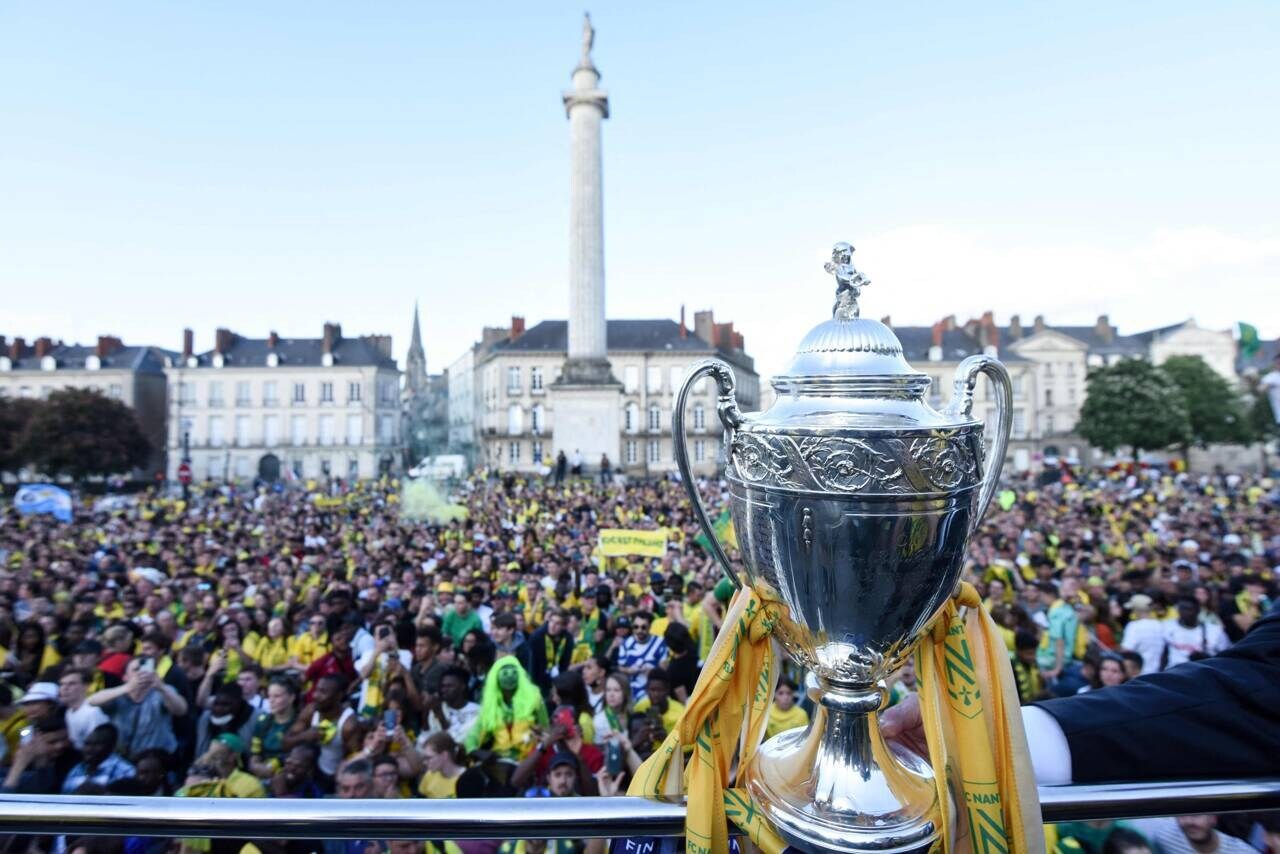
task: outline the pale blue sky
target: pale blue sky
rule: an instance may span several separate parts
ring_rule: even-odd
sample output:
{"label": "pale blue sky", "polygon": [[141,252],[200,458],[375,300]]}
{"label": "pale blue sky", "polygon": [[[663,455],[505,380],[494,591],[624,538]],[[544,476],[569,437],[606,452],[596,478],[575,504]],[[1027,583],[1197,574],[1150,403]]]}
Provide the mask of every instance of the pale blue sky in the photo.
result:
{"label": "pale blue sky", "polygon": [[[923,325],[948,314],[1046,315],[1051,322],[1089,322],[1104,311],[1127,332],[1193,317],[1208,327],[1252,319],[1267,336],[1280,335],[1280,5],[1273,3],[1135,3],[1007,4],[913,11],[888,3],[721,4],[593,2],[597,60],[614,112],[604,129],[607,297],[612,317],[677,317],[680,303],[737,322],[764,375],[779,369],[805,330],[827,314],[832,286],[820,267],[833,240],[850,239],[873,285],[864,296],[865,313]],[[182,326],[193,326],[202,349],[220,324],[250,335],[318,336],[324,320],[340,320],[348,333],[390,332],[402,357],[414,298],[421,299],[429,367],[439,371],[488,325],[522,313],[530,323],[567,314],[568,130],[559,98],[579,52],[581,3],[1,2],[0,23],[0,334],[88,340],[101,333],[177,348]]]}

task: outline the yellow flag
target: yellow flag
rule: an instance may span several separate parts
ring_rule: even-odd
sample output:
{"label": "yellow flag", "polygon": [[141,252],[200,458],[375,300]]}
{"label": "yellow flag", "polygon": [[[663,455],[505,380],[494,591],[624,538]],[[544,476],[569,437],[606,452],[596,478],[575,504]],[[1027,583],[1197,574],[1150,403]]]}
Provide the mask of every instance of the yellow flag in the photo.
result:
{"label": "yellow flag", "polygon": [[599,547],[602,555],[608,556],[637,555],[652,557],[661,557],[666,553],[667,535],[666,528],[651,531],[624,529],[601,529],[599,533]]}

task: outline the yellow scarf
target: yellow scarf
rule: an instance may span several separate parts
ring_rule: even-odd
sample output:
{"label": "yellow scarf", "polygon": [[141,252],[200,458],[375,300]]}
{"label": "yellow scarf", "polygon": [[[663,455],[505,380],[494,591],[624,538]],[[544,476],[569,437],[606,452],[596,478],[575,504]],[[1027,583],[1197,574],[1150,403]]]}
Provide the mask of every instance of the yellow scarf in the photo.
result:
{"label": "yellow scarf", "polygon": [[[942,828],[956,827],[954,836],[946,833],[934,850],[938,854],[971,854],[1002,850],[1039,854],[1044,851],[1037,795],[1021,723],[1017,693],[1003,640],[972,586],[964,583],[958,596],[948,603],[923,635],[915,653],[923,718],[942,811]],[[784,605],[763,601],[748,587],[736,595],[679,724],[634,776],[628,795],[665,798],[687,792],[686,842],[689,852],[720,852],[728,849],[728,818],[766,854],[780,854],[787,845],[765,820],[759,805],[745,789],[727,788],[730,767],[736,752],[741,770],[749,767],[761,742],[778,673],[770,634]],[[953,817],[951,790],[962,798],[966,809]],[[686,765],[685,747],[693,748]]]}

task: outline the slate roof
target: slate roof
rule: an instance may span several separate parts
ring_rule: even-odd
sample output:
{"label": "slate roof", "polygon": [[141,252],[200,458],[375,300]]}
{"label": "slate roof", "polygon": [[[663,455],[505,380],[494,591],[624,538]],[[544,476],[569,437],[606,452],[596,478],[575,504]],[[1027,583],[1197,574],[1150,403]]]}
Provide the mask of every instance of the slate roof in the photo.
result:
{"label": "slate roof", "polygon": [[[177,357],[176,353],[149,346],[124,346],[102,358],[100,370],[128,370],[139,373],[153,373],[162,374],[166,357]],[[50,348],[47,355],[53,356],[60,370],[85,370],[87,357],[96,354],[96,345],[58,344]],[[13,361],[11,367],[13,371],[41,371],[41,359],[36,357],[34,346],[27,343],[18,359]]]}
{"label": "slate roof", "polygon": [[[1160,335],[1177,329],[1185,324],[1180,323],[1131,335],[1113,335],[1110,341],[1100,335],[1095,326],[1045,326],[1046,329],[1072,338],[1084,344],[1090,354],[1107,355],[1146,356],[1152,340]],[[905,358],[911,363],[927,361],[932,342],[932,326],[893,326],[893,330],[903,345]],[[978,338],[965,332],[963,326],[959,326],[943,332],[943,361],[956,361],[983,351]],[[1015,341],[1009,326],[997,327],[999,335],[999,359],[1010,363],[1030,361],[1014,352],[1010,345]],[[1022,341],[1036,333],[1034,327],[1022,326]]]}
{"label": "slate roof", "polygon": [[[336,366],[372,366],[398,368],[394,358],[384,356],[373,343],[362,338],[343,338],[337,340],[333,352]],[[323,338],[281,338],[277,339],[274,351],[279,355],[281,366],[296,367],[303,366],[322,367]],[[255,339],[235,336],[223,355],[223,368],[266,366],[268,353],[273,352],[268,339]],[[197,354],[200,367],[212,366],[215,351],[213,349]]]}
{"label": "slate roof", "polygon": [[[607,349],[611,352],[666,352],[715,353],[754,370],[753,360],[742,352],[713,347],[689,330],[681,337],[679,323],[668,319],[639,319],[635,320],[608,320],[606,330]],[[513,341],[505,340],[494,344],[491,353],[535,352],[567,353],[567,320],[545,320],[529,328]]]}

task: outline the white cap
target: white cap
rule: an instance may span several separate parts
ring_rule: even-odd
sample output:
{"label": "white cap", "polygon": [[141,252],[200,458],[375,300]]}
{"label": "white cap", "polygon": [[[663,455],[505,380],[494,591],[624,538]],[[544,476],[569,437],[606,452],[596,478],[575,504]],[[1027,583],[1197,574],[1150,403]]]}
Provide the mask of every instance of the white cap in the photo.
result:
{"label": "white cap", "polygon": [[21,704],[32,702],[58,702],[58,687],[55,683],[49,682],[37,682],[31,684],[24,695],[17,701]]}

